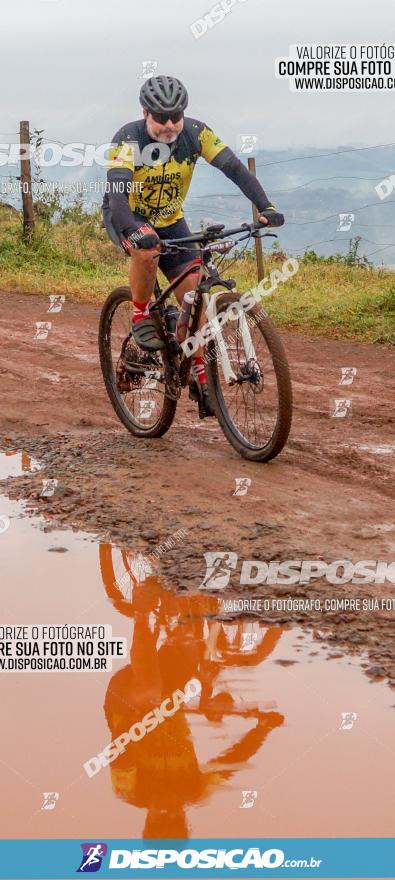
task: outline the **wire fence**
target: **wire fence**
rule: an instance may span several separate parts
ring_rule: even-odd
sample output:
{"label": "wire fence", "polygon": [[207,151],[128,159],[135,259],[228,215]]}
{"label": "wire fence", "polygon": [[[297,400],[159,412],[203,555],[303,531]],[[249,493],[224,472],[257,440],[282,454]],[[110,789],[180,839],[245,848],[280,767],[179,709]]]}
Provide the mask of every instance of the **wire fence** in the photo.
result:
{"label": "wire fence", "polygon": [[[344,200],[350,197],[350,188],[342,191],[342,210],[319,216],[313,197],[317,193],[311,192],[311,205],[305,203],[309,193],[308,188],[312,187],[327,195],[327,201],[333,200],[335,190],[338,196],[338,188],[327,183],[358,181],[374,189],[374,185],[390,177],[393,169],[384,169],[374,177],[361,174],[343,174],[312,177],[295,185],[283,188],[269,187],[267,179],[261,183],[272,197],[280,197],[279,209],[286,215],[286,226],[276,231],[280,236],[281,246],[291,256],[299,256],[309,250],[330,244],[335,251],[350,247],[350,239],[358,237],[360,245],[374,245],[375,249],[365,254],[368,258],[376,254],[395,248],[395,242],[383,242],[374,240],[363,234],[364,229],[395,229],[395,223],[380,223],[377,219],[377,209],[394,207],[395,197],[384,200],[376,200],[344,207]],[[245,210],[249,210],[247,200],[237,191],[233,193],[223,192],[216,190],[187,196],[184,206],[184,213],[190,225],[203,222],[207,218],[231,222],[246,221]],[[395,143],[375,144],[364,147],[355,147],[277,159],[256,164],[257,169],[271,168],[309,160],[340,157],[346,154],[363,153],[373,150],[394,149]],[[300,240],[299,230],[311,226],[318,227],[322,224],[334,224],[336,220],[337,225],[330,236],[313,241]],[[217,170],[205,162],[199,162],[196,171],[195,181],[206,187],[207,175],[217,175]],[[68,186],[70,172],[66,172],[63,180],[44,180],[42,190],[65,192]],[[16,198],[18,188],[13,181],[21,182],[21,176],[16,173],[0,173],[0,180],[9,182],[10,194],[13,198],[13,185]],[[105,187],[105,169],[100,176],[86,181],[92,194],[96,186],[100,192],[100,186]],[[63,147],[67,144],[61,140],[40,135],[43,145],[55,143]],[[86,206],[91,209],[100,204],[100,199],[86,199]],[[362,211],[369,220],[369,212],[374,212],[371,222],[361,222],[358,216]],[[349,228],[341,228],[341,216],[351,218]],[[19,137],[19,132],[0,132],[0,139],[13,136]],[[78,178],[76,191],[84,192],[84,179]],[[285,200],[292,198],[292,207],[281,205],[281,196]],[[7,187],[0,183],[0,198],[7,194]],[[303,193],[303,205],[298,205],[298,193]],[[310,214],[309,219],[297,219],[298,211],[300,215]],[[96,147],[103,146],[88,139],[86,143]],[[242,159],[247,151],[239,150],[239,155]]]}

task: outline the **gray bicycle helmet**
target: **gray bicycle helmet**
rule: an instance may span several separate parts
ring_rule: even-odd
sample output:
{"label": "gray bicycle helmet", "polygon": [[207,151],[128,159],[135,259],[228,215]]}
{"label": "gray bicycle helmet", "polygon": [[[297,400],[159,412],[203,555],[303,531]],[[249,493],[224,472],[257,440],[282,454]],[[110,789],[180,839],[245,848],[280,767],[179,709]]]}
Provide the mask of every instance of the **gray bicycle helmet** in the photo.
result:
{"label": "gray bicycle helmet", "polygon": [[188,103],[188,94],[184,86],[179,79],[169,76],[159,75],[161,76],[149,78],[143,85],[140,91],[140,102],[144,109],[150,112],[159,113],[168,112],[173,113],[185,110]]}

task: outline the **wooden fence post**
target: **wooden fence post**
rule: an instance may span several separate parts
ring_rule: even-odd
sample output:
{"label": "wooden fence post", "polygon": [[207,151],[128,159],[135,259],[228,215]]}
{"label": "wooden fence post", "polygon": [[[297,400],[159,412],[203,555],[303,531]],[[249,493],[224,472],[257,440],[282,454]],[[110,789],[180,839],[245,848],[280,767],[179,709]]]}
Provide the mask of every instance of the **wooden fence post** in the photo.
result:
{"label": "wooden fence post", "polygon": [[[263,258],[262,243],[260,238],[255,238],[255,246],[257,269],[258,283],[264,278],[264,265]],[[248,160],[248,168],[251,173],[256,177],[256,169],[255,158],[249,157]],[[252,204],[252,212],[254,223],[258,220],[259,213],[256,207]]]}
{"label": "wooden fence post", "polygon": [[20,178],[22,194],[23,216],[23,233],[26,240],[31,240],[34,230],[34,211],[32,193],[31,166],[29,154],[26,158],[26,145],[30,145],[29,121],[20,121],[20,142],[21,154],[20,163],[21,171]]}

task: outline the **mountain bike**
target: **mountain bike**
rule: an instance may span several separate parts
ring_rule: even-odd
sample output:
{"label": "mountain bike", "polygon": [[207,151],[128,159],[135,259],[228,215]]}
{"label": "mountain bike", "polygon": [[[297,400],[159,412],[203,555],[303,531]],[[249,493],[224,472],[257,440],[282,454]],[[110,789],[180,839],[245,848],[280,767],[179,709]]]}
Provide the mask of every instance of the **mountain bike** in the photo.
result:
{"label": "mountain bike", "polygon": [[226,255],[238,242],[258,236],[267,227],[258,222],[227,230],[222,224],[211,225],[202,231],[177,240],[162,240],[161,253],[175,253],[195,243],[198,247],[199,275],[185,340],[180,345],[175,334],[176,308],[166,302],[176,287],[191,271],[191,264],[162,291],[157,280],[155,286],[154,299],[148,308],[164,348],[156,352],[143,351],[133,339],[131,291],[129,287],[118,287],[107,297],[102,309],[99,328],[100,363],[107,393],[118,418],[135,437],[150,438],[162,436],[171,426],[182,390],[188,385],[192,356],[198,340],[203,347],[210,405],[228,441],[241,456],[252,461],[268,462],[281,452],[288,438],[292,416],[292,389],[289,368],[283,344],[271,320],[259,303],[245,306],[233,280],[221,278],[213,257],[214,253]]}

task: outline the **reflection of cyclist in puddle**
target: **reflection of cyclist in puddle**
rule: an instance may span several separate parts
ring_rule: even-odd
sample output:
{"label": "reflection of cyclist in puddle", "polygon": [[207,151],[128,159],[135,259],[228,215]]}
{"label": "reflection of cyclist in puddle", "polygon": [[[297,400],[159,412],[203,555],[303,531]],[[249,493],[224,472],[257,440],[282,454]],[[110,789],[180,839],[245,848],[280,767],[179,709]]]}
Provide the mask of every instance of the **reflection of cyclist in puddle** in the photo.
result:
{"label": "reflection of cyclist in puddle", "polygon": [[20,453],[10,450],[6,450],[4,453],[6,457],[20,456],[21,468],[22,472],[31,471],[31,459],[28,453],[24,451]]}
{"label": "reflection of cyclist in puddle", "polygon": [[[134,629],[130,653],[130,663],[114,674],[107,689],[104,708],[112,740],[127,730],[177,689],[184,690],[189,679],[198,678],[202,687],[198,704],[181,708],[137,742],[131,742],[110,766],[113,787],[116,794],[130,804],[147,810],[143,838],[188,837],[185,808],[209,798],[216,788],[228,780],[256,753],[271,730],[283,723],[283,716],[276,712],[260,711],[259,707],[246,704],[237,705],[229,691],[215,692],[218,674],[229,665],[248,665],[261,663],[274,648],[282,632],[281,628],[269,628],[253,654],[243,654],[227,644],[223,626],[217,621],[206,622],[205,617],[218,611],[218,598],[205,596],[180,596],[162,588],[151,576],[143,584],[135,585],[133,591]],[[201,766],[198,762],[187,716],[194,712],[221,726],[225,716],[239,716],[256,721],[255,725],[233,745]],[[102,556],[102,574],[107,575]]]}

